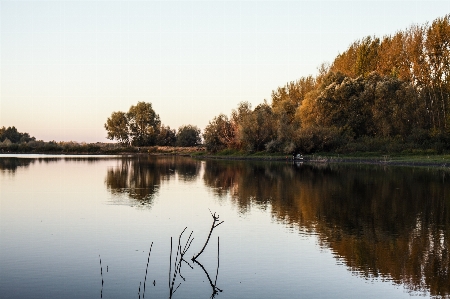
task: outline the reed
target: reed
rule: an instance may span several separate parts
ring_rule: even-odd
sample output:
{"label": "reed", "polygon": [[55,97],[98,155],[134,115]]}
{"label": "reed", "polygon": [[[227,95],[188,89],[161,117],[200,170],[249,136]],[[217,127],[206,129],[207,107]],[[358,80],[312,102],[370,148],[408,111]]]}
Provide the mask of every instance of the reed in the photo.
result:
{"label": "reed", "polygon": [[[181,285],[180,281],[177,285],[177,278],[181,277],[182,281],[186,281],[185,277],[181,274],[182,264],[186,263],[191,269],[195,269],[185,258],[186,255],[191,246],[194,239],[192,230],[184,243],[182,240],[187,227],[185,227],[178,237],[178,240],[176,252],[174,252],[173,239],[171,236],[170,241],[169,270],[169,278],[168,282],[169,290],[169,299],[171,299]],[[202,269],[206,276],[206,277],[210,284],[213,291],[211,298],[214,298],[222,290],[217,287],[217,281],[219,269],[219,236],[217,240],[217,265],[215,278],[213,282],[209,274],[203,265],[198,261],[198,257],[203,253],[208,244],[212,234],[215,228],[224,222],[219,220],[219,215],[210,211],[213,221],[210,231],[202,248],[196,255],[191,258],[191,261]],[[145,298],[146,286],[146,282],[148,277],[150,260],[153,244],[152,242],[149,249],[145,271],[144,280],[139,282],[138,293],[138,298],[141,299],[141,294],[143,299]],[[104,287],[103,270],[101,257],[99,254],[101,281],[101,291],[100,293],[102,299],[103,297],[103,285]],[[153,279],[153,287],[157,282]]]}

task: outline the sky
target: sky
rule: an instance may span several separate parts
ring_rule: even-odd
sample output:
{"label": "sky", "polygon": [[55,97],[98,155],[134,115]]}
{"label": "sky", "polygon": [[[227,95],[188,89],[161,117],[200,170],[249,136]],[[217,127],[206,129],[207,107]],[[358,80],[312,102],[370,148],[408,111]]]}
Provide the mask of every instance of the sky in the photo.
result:
{"label": "sky", "polygon": [[305,76],[318,74],[318,67],[323,63],[330,63],[353,42],[367,36],[383,37],[408,28],[414,24],[422,25],[450,13],[450,1],[398,1],[319,1],[112,1],[0,1],[0,127],[14,126],[21,132],[27,132],[39,140],[50,141],[107,142],[104,124],[113,111],[126,111],[140,101],[150,102],[163,123],[174,129],[186,124],[197,125],[202,131],[214,117],[222,113],[228,115],[241,101],[248,101],[254,107],[266,100],[270,103],[272,90]]}

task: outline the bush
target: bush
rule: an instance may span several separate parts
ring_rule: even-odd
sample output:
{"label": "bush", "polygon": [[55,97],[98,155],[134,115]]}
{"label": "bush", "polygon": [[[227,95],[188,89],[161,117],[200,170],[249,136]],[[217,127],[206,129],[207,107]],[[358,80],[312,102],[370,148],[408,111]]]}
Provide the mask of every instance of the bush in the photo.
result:
{"label": "bush", "polygon": [[334,127],[311,127],[307,128],[302,128],[297,131],[295,138],[295,144],[296,150],[305,153],[319,152],[328,151],[332,151],[337,149],[348,140],[349,137],[344,134],[342,130]]}
{"label": "bush", "polygon": [[281,151],[279,150],[281,145],[281,144],[278,140],[274,139],[276,140],[271,140],[271,141],[265,144],[265,148],[267,152],[274,153]]}
{"label": "bush", "polygon": [[200,130],[198,127],[190,125],[184,125],[186,126],[181,126],[178,130],[178,132],[176,138],[176,145],[182,147],[190,147],[195,146],[201,144]]}

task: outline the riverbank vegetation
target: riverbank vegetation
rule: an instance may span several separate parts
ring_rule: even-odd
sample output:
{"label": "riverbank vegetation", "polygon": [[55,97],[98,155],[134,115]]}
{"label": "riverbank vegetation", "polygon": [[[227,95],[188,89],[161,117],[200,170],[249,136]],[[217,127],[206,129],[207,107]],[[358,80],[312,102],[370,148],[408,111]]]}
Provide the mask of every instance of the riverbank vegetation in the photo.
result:
{"label": "riverbank vegetation", "polygon": [[113,112],[104,125],[107,132],[107,138],[111,140],[115,140],[124,146],[130,145],[137,146],[153,146],[157,145],[162,146],[195,146],[201,143],[201,131],[198,127],[191,125],[184,125],[179,128],[177,132],[168,126],[164,126],[161,122],[159,116],[153,109],[151,103],[139,102],[135,105],[131,106],[127,113],[121,111]]}
{"label": "riverbank vegetation", "polygon": [[430,24],[412,26],[406,30],[384,37],[366,37],[353,43],[330,64],[322,64],[316,77],[304,77],[273,90],[271,103],[265,101],[254,108],[247,102],[240,103],[230,116],[220,114],[210,121],[203,134],[205,144],[210,151],[219,152],[225,149],[230,149],[253,152],[260,151],[287,153],[299,152],[306,153],[324,152],[349,153],[373,151],[383,153],[442,153],[450,149],[450,15],[435,20]]}
{"label": "riverbank vegetation", "polygon": [[249,102],[241,102],[229,115],[221,114],[213,118],[203,131],[193,125],[185,125],[176,130],[164,125],[150,103],[140,102],[130,107],[128,112],[114,111],[104,124],[108,139],[118,141],[115,145],[104,143],[89,144],[72,142],[38,141],[27,133],[19,133],[15,127],[0,128],[0,151],[13,152],[96,153],[162,152],[167,153],[186,152],[166,147],[194,147],[194,153],[201,144],[212,154],[223,156],[273,155],[277,156],[290,155],[294,153],[336,155],[358,155],[363,152],[378,155],[427,155],[446,154],[450,152],[450,14],[423,25],[414,25],[407,29],[382,38],[369,36],[354,42],[330,64],[322,64],[316,76],[302,77],[272,91],[271,102],[265,100],[254,108]]}

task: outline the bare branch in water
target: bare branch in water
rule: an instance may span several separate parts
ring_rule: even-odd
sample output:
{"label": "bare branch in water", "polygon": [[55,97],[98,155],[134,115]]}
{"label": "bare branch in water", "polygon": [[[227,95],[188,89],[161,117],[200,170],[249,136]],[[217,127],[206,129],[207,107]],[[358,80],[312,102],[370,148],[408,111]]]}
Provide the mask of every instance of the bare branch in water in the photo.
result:
{"label": "bare branch in water", "polygon": [[182,284],[180,283],[174,288],[177,276],[179,275],[185,282],[185,278],[181,274],[181,266],[183,261],[186,262],[192,269],[192,267],[184,258],[184,256],[191,245],[193,240],[192,236],[193,232],[192,231],[183,247],[181,244],[181,239],[183,234],[187,228],[186,226],[179,236],[177,250],[175,257],[173,274],[172,271],[172,253],[173,249],[172,238],[171,239],[170,259],[169,274],[169,298],[172,298],[172,296],[180,286]]}
{"label": "bare branch in water", "polygon": [[[213,217],[213,221],[209,234],[205,243],[203,247],[200,252],[191,259],[193,261],[194,261],[202,254],[206,247],[208,243],[214,229],[215,228],[224,222],[224,221],[219,222],[219,215],[216,216],[216,213],[212,214],[210,210],[210,212],[212,217]],[[218,222],[220,223],[217,223]]]}
{"label": "bare branch in water", "polygon": [[146,281],[148,269],[149,262],[152,248],[153,242],[152,242],[150,247],[149,252],[146,268],[145,276],[144,280],[143,291],[142,298],[144,299],[146,286]]}
{"label": "bare branch in water", "polygon": [[101,258],[99,254],[100,264],[101,280],[101,299],[102,297],[103,291],[104,279],[103,281],[102,267]]}
{"label": "bare branch in water", "polygon": [[[186,281],[185,277],[181,274],[181,268],[182,262],[186,263],[191,269],[194,269],[193,264],[191,265],[184,257],[190,248],[194,239],[192,230],[186,241],[182,245],[182,237],[187,228],[186,226],[179,236],[178,241],[177,250],[173,261],[173,237],[170,238],[169,274],[169,299],[172,299],[174,293],[178,290],[181,285],[181,281],[177,284],[177,277],[180,276],[183,281]],[[218,236],[217,261],[217,268],[214,283],[205,268],[197,259],[204,251],[211,237],[213,230],[225,221],[219,221],[219,215],[214,214],[210,211],[213,221],[209,234],[202,248],[198,254],[192,257],[191,261],[200,266],[204,272],[212,288],[213,292],[210,298],[214,298],[222,290],[217,287],[217,282],[219,267],[219,238]],[[142,299],[145,299],[146,282],[148,274],[150,258],[153,244],[153,241],[150,246],[145,272],[144,281],[139,283],[138,293],[138,297],[141,298],[141,290],[142,292]],[[100,263],[101,285],[101,299],[103,294],[103,286],[104,284],[102,262],[99,254]],[[153,284],[155,287],[155,280],[153,280]]]}
{"label": "bare branch in water", "polygon": [[[216,275],[214,283],[213,283],[211,278],[209,275],[209,274],[202,264],[197,260],[194,260],[194,264],[195,263],[201,267],[204,272],[213,291],[211,298],[214,298],[218,293],[224,291],[219,288],[216,286],[217,281],[219,266],[219,250],[218,248],[217,264]],[[219,236],[218,238],[218,247],[219,245]]]}

